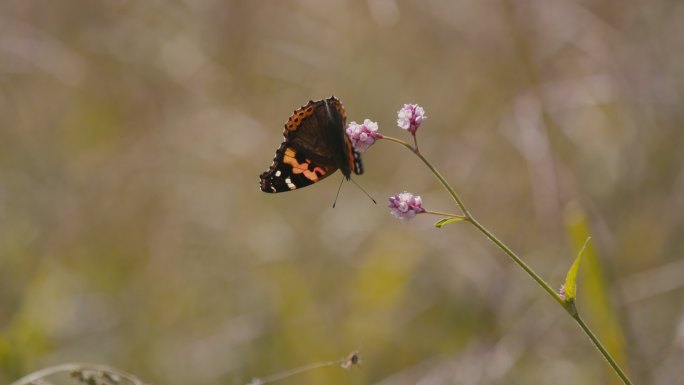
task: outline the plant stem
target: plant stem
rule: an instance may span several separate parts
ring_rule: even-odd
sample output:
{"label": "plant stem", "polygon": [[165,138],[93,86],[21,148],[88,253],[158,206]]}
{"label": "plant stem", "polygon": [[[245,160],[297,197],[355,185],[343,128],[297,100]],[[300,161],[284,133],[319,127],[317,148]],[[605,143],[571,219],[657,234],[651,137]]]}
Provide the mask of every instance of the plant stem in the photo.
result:
{"label": "plant stem", "polygon": [[470,214],[463,203],[458,195],[455,191],[449,184],[446,180],[416,148],[405,142],[399,139],[387,136],[383,136],[383,140],[384,139],[395,142],[402,145],[410,150],[420,158],[423,162],[432,172],[446,189],[452,197],[466,218],[471,218]]}
{"label": "plant stem", "polygon": [[631,381],[610,354],[603,346],[596,336],[580,317],[573,301],[566,302],[556,291],[535,272],[514,252],[474,218],[456,192],[446,180],[417,149],[404,141],[393,137],[383,136],[384,139],[400,144],[410,150],[419,157],[446,189],[464,215],[466,221],[470,223],[503,251],[520,267],[546,291],[550,296],[558,302],[579,325],[584,332],[607,361],[625,385],[632,385]]}
{"label": "plant stem", "polygon": [[502,250],[518,265],[529,275],[551,296],[562,306],[565,308],[565,302],[554,289],[537,274],[515,253],[476,220],[472,217],[465,219],[472,224],[489,239],[494,243]]}
{"label": "plant stem", "polygon": [[427,210],[423,213],[429,214],[451,218],[461,218],[466,221],[466,217],[461,215],[446,213],[436,211],[428,210]]}
{"label": "plant stem", "polygon": [[627,385],[632,385],[632,382],[630,380],[598,339],[591,329],[585,324],[583,320],[579,315],[580,314],[575,314],[573,317],[577,323],[589,338],[590,338],[594,345],[600,352],[619,377],[620,377],[623,383]]}

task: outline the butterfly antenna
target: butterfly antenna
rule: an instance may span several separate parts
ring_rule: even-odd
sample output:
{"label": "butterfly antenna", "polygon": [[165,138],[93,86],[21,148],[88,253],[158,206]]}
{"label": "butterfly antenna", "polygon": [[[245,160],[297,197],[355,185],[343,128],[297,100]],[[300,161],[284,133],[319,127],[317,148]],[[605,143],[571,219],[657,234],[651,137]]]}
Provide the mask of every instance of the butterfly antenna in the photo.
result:
{"label": "butterfly antenna", "polygon": [[332,206],[334,208],[335,208],[337,200],[338,199],[341,188],[344,181],[344,178],[342,178],[339,186],[337,192],[334,202]]}
{"label": "butterfly antenna", "polygon": [[352,178],[349,179],[360,189],[360,190],[364,192],[371,201],[375,204],[377,204],[376,200],[362,187]]}

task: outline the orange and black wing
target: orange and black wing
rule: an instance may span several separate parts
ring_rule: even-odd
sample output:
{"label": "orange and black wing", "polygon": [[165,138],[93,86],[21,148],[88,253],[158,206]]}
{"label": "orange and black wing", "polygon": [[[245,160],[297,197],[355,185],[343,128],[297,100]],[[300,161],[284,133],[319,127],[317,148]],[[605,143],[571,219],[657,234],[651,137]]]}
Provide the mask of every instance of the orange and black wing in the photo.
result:
{"label": "orange and black wing", "polygon": [[348,180],[352,171],[358,174],[362,173],[362,168],[360,156],[353,148],[345,131],[346,115],[343,105],[336,97],[317,101],[312,101],[296,110],[285,125],[284,136],[284,141],[276,152],[272,166],[260,176],[260,186],[262,191],[271,193],[295,190],[313,184],[340,169]]}
{"label": "orange and black wing", "polygon": [[286,142],[284,142],[277,151],[274,161],[271,167],[260,176],[260,187],[263,192],[273,193],[290,191],[310,185],[319,181],[336,171],[336,167],[329,165],[318,164],[304,155]]}

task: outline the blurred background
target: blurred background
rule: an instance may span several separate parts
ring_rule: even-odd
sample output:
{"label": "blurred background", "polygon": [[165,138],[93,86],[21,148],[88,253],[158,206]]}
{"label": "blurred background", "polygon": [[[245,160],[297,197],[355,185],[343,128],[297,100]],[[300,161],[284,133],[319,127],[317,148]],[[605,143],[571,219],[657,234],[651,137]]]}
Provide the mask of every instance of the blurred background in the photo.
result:
{"label": "blurred background", "polygon": [[310,99],[338,96],[346,106],[348,120],[373,119],[385,134],[409,139],[396,125],[396,111],[406,102],[422,104],[429,118],[419,131],[421,150],[453,184],[474,214],[556,288],[588,234],[593,238],[580,274],[578,309],[637,384],[680,384],[684,349],[684,109],[684,4],[680,1],[437,0],[423,1],[138,1],[112,0],[76,2],[11,0],[0,3],[0,383],[8,383],[39,368],[69,362],[94,362],[118,367],[156,385],[239,384],[304,365],[342,358],[358,348],[363,366],[347,371],[333,365],[288,378],[281,384],[561,384],[618,383],[602,358],[565,312],[499,250],[466,223],[434,229],[435,217],[424,215],[406,223],[389,216],[385,197],[406,190],[421,195],[427,209],[456,212],[447,194],[415,156],[394,143],[379,141],[364,155],[366,174],[355,179],[379,201],[376,206],[353,184],[344,184],[335,210],[331,208],[341,174],[294,193],[264,194],[258,190],[258,175],[270,165],[289,114]]}

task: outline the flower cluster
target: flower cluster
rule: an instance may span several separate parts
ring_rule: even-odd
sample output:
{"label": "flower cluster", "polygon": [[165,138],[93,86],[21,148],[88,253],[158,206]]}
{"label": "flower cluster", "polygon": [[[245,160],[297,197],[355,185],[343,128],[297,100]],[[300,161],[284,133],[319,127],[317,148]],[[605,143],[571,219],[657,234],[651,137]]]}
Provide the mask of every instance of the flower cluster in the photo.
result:
{"label": "flower cluster", "polygon": [[359,124],[354,121],[349,124],[346,130],[346,132],[350,139],[354,148],[360,151],[365,151],[378,139],[382,138],[382,135],[376,131],[378,131],[378,124],[366,118],[362,124]]}
{"label": "flower cluster", "polygon": [[425,212],[425,210],[422,206],[422,201],[420,196],[414,196],[412,193],[404,192],[390,197],[388,206],[391,210],[391,214],[400,219],[412,219],[416,214]]}
{"label": "flower cluster", "polygon": [[398,115],[397,123],[399,127],[410,132],[414,137],[418,128],[424,121],[427,117],[423,108],[416,104],[404,104],[404,107],[398,111]]}
{"label": "flower cluster", "polygon": [[[355,149],[359,151],[365,151],[378,139],[384,138],[378,131],[378,124],[366,118],[361,125],[353,120],[346,128],[346,133]],[[392,215],[400,219],[412,219],[417,214],[427,212],[422,206],[421,197],[408,192],[404,192],[399,194],[389,197],[389,207]],[[397,123],[399,127],[411,133],[415,139],[415,135],[417,130],[427,117],[425,115],[425,110],[420,106],[416,104],[405,104],[397,113]],[[394,141],[399,141],[396,139],[388,137],[387,138]],[[415,149],[417,152],[417,143]]]}

